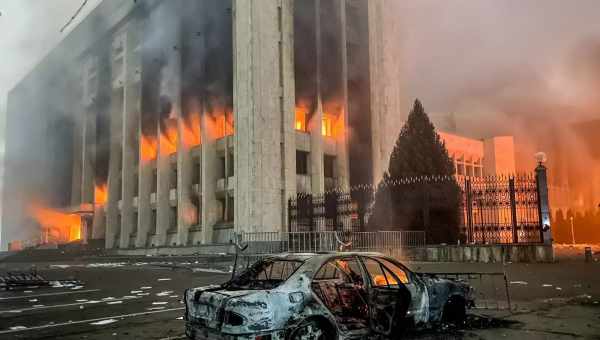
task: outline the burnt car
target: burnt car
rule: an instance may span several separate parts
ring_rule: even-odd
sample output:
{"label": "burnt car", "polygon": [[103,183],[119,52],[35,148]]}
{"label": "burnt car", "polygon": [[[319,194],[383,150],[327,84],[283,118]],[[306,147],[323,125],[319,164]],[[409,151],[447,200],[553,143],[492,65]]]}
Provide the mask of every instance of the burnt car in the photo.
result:
{"label": "burnt car", "polygon": [[462,322],[466,315],[466,309],[473,305],[472,290],[466,283],[413,272],[395,259],[376,253],[331,253],[327,254],[286,254],[268,257],[259,261],[231,280],[221,285],[187,289],[185,293],[185,307],[186,335],[192,339],[241,339],[264,340],[327,339],[374,339],[397,338],[401,332],[411,327],[431,327],[445,322],[454,323]]}

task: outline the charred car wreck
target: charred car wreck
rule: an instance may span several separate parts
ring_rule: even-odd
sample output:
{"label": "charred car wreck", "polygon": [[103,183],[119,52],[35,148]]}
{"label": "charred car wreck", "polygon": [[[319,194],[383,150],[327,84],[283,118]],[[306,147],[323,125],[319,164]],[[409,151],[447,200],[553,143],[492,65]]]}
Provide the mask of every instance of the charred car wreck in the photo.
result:
{"label": "charred car wreck", "polygon": [[230,281],[221,285],[187,289],[185,296],[186,335],[192,339],[250,339],[254,340],[329,339],[384,339],[397,336],[403,330],[413,327],[431,327],[443,322],[456,323],[464,320],[467,308],[473,305],[472,288],[464,283],[413,272],[394,259],[375,253],[335,253],[331,254],[287,254],[269,257],[258,262]]}

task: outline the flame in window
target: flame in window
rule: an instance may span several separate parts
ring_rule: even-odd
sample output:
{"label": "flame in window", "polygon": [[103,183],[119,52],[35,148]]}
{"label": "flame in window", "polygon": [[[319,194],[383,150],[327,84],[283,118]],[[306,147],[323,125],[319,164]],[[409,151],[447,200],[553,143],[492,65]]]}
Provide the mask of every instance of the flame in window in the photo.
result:
{"label": "flame in window", "polygon": [[307,117],[306,111],[302,108],[296,108],[295,113],[295,130],[300,131],[306,132],[307,130],[306,115]]}

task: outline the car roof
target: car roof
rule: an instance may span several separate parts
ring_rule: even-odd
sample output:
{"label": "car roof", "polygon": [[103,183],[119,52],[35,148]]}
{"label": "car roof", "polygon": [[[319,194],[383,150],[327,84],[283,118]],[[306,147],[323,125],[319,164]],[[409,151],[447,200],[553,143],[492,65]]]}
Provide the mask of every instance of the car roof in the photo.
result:
{"label": "car roof", "polygon": [[286,253],[270,255],[264,259],[278,259],[292,261],[306,261],[310,259],[316,259],[325,260],[336,257],[351,256],[367,256],[388,257],[382,253],[374,252],[322,252],[318,253]]}

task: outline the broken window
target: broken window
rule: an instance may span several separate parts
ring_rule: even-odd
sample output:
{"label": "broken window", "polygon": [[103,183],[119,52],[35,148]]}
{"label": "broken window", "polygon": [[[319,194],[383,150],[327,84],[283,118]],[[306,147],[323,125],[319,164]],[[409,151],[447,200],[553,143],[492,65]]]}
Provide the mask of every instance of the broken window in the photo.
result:
{"label": "broken window", "polygon": [[307,131],[306,116],[307,116],[305,111],[301,108],[297,108],[295,112],[295,130],[305,132]]}
{"label": "broken window", "polygon": [[[369,275],[373,287],[384,287],[393,288],[397,287],[401,283],[408,283],[408,279],[406,274],[403,270],[392,264],[388,261],[381,259],[380,258],[381,262],[370,258],[364,260],[365,266]],[[394,274],[392,274],[392,269],[388,268],[388,266],[394,266]],[[384,261],[386,262],[386,267],[381,263]]]}
{"label": "broken window", "polygon": [[409,283],[408,275],[406,274],[406,270],[403,269],[391,262],[385,259],[381,258],[382,259],[379,259],[385,267],[394,273],[397,278],[401,281],[401,283],[405,284]]}
{"label": "broken window", "polygon": [[225,284],[226,289],[233,290],[258,290],[271,289],[275,288],[284,282],[302,265],[303,261],[289,260],[280,260],[268,259],[266,260],[259,261],[247,270],[237,277]]}
{"label": "broken window", "polygon": [[354,258],[346,258],[344,259],[335,259],[330,261],[325,264],[318,270],[313,279],[312,288],[315,293],[335,317],[340,325],[347,329],[357,329],[367,327],[368,323],[367,314],[368,316],[367,296],[364,284],[363,276],[358,261]]}
{"label": "broken window", "polygon": [[201,169],[200,166],[201,162],[200,157],[196,156],[198,157],[194,157],[192,161],[193,166],[192,167],[192,184],[199,184],[200,182],[200,173]]}
{"label": "broken window", "polygon": [[233,152],[229,152],[227,162],[228,162],[227,167],[227,177],[233,177],[234,175],[234,156]]}
{"label": "broken window", "polygon": [[323,136],[327,137],[331,137],[332,135],[332,121],[331,117],[327,116],[324,116],[322,119],[322,127],[321,132]]}
{"label": "broken window", "polygon": [[296,153],[296,173],[299,175],[308,175],[308,163],[309,153],[304,151],[297,150]]}
{"label": "broken window", "polygon": [[324,177],[327,178],[334,178],[335,158],[335,156],[328,155],[324,155]]}

